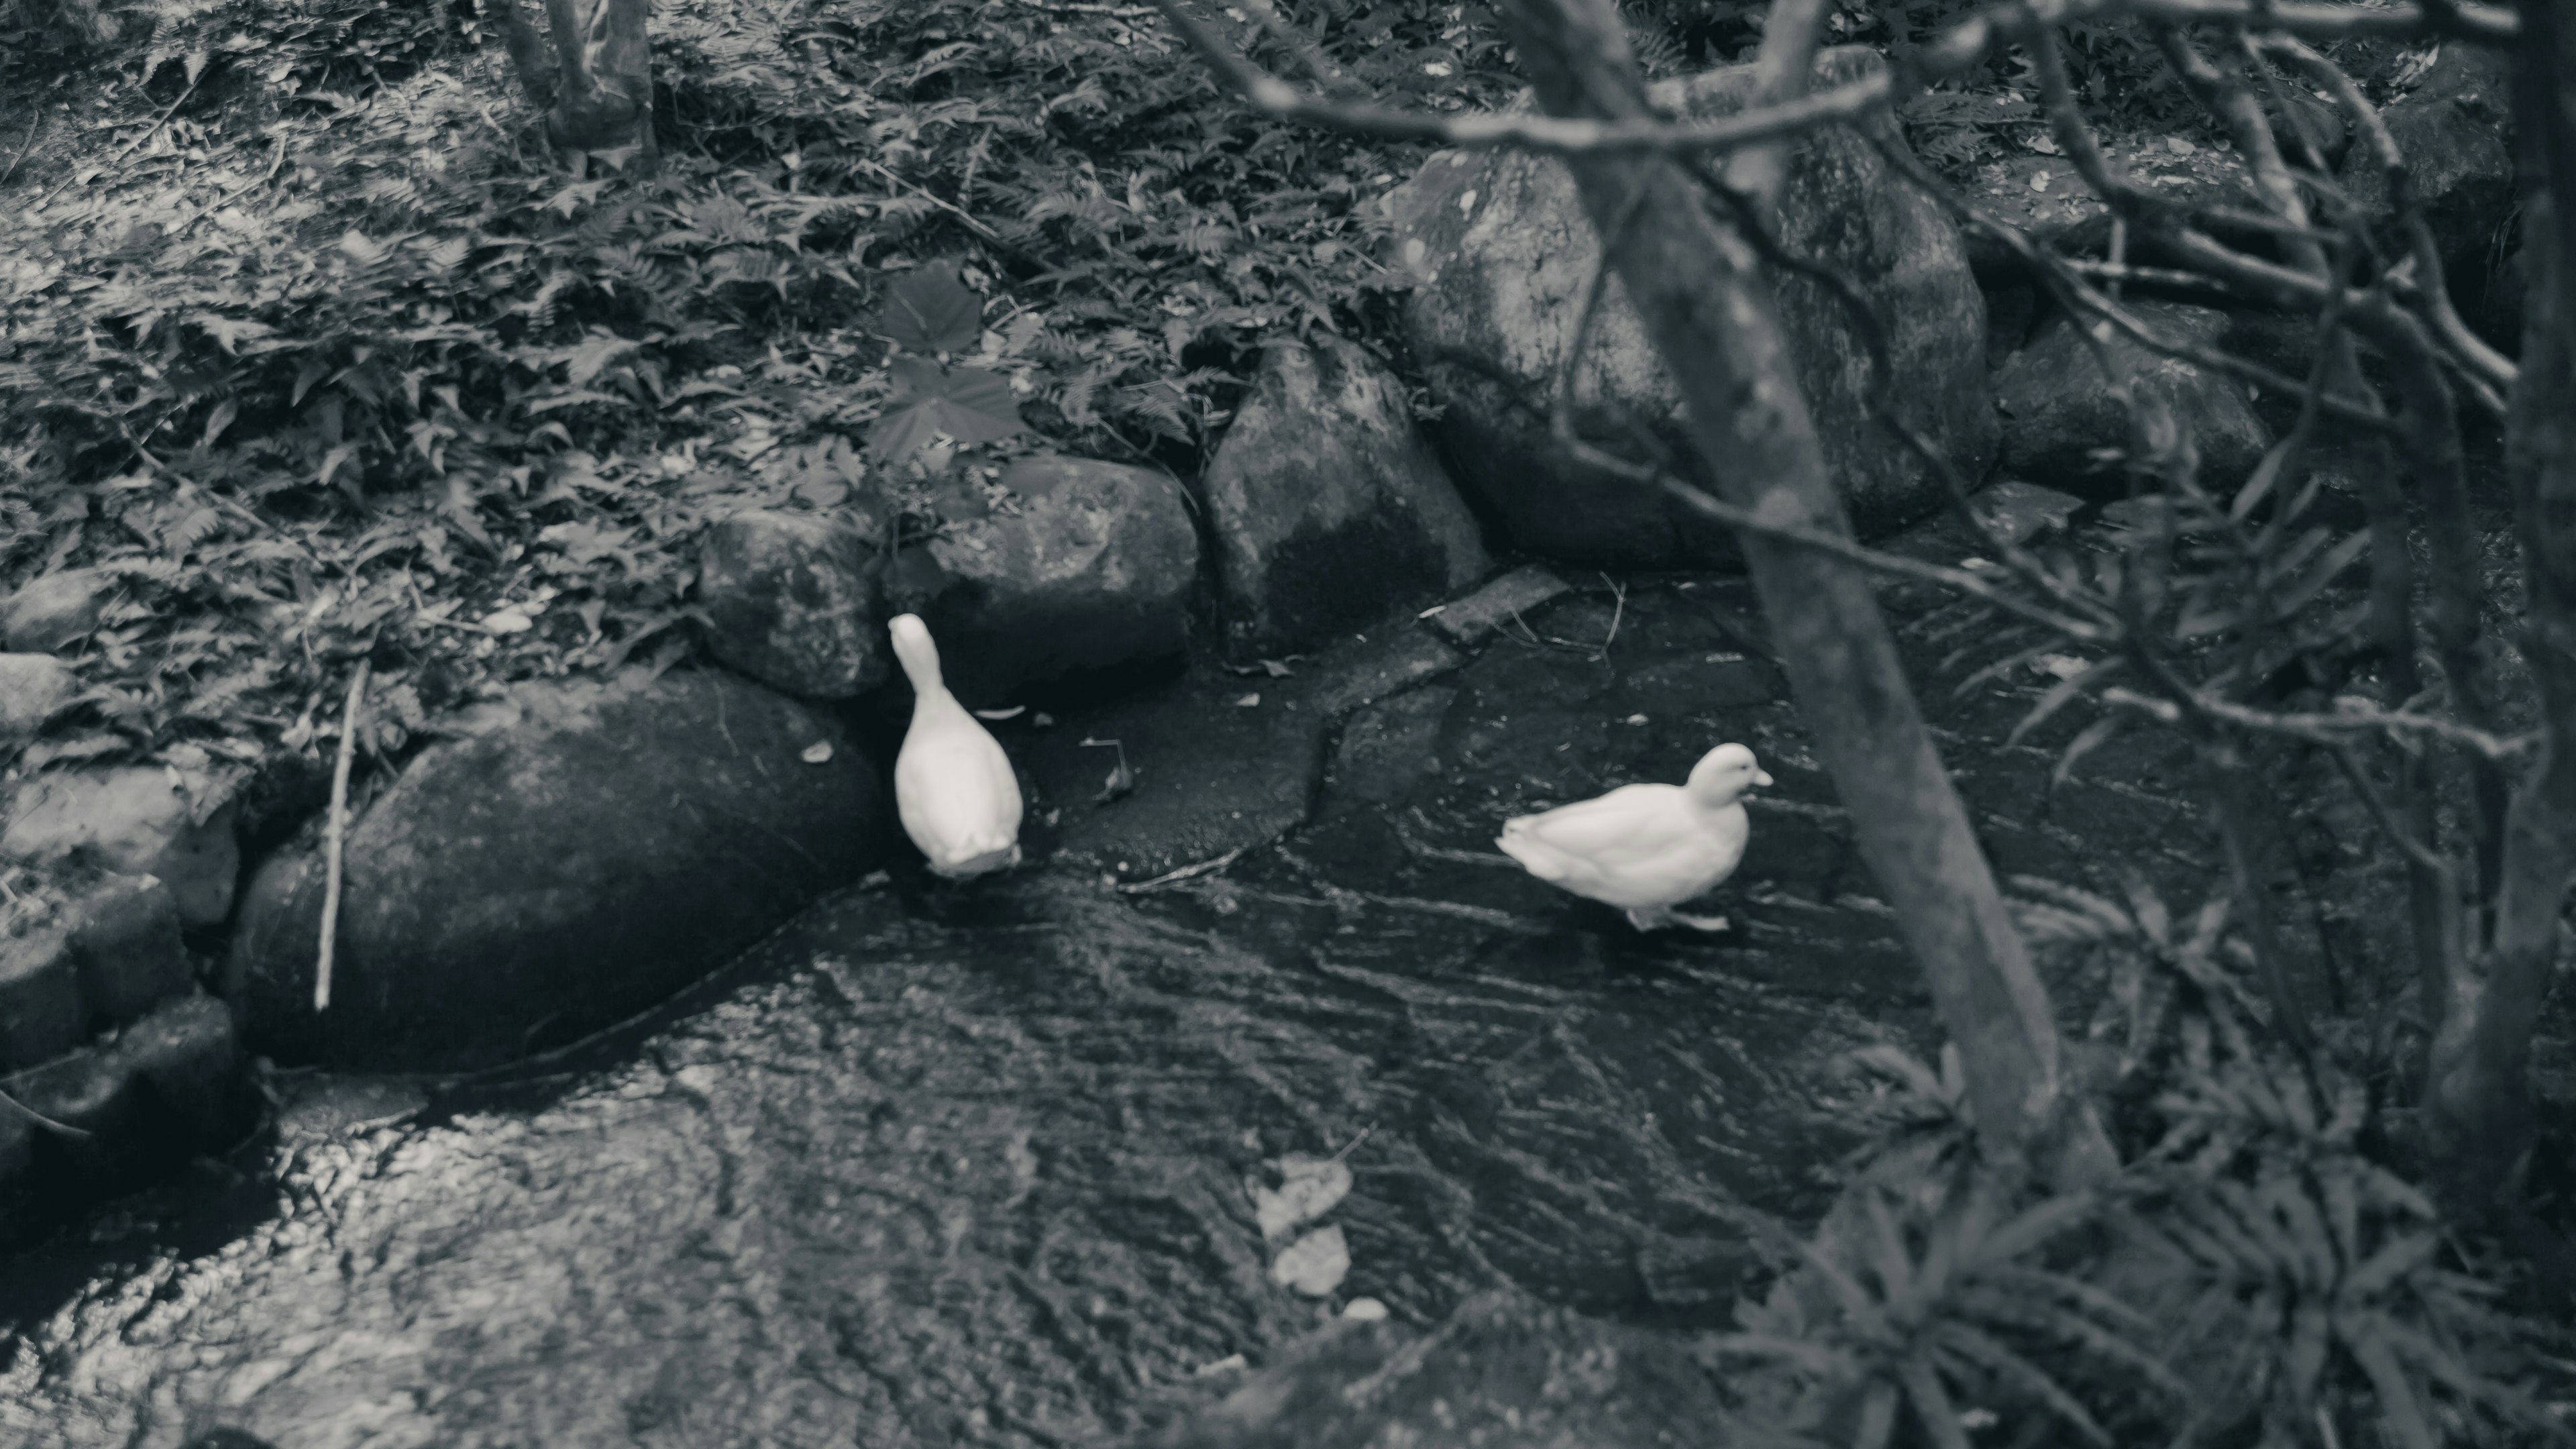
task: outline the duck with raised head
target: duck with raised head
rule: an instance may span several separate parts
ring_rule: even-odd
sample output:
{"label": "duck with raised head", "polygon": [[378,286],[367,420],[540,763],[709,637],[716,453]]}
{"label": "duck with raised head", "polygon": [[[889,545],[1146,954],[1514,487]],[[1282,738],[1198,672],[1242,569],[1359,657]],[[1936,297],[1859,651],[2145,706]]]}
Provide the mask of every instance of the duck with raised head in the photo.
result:
{"label": "duck with raised head", "polygon": [[1017,838],[1024,805],[1012,764],[995,737],[944,687],[938,650],[924,621],[909,613],[890,621],[889,630],[897,658],[916,693],[912,717],[895,765],[895,793],[900,823],[938,876],[961,879],[1010,868],[1022,858]]}
{"label": "duck with raised head", "polygon": [[1726,918],[1685,915],[1672,909],[1726,881],[1741,864],[1749,836],[1749,820],[1742,798],[1748,789],[1773,783],[1746,746],[1729,742],[1712,750],[1697,763],[1684,785],[1630,784],[1589,800],[1506,821],[1496,844],[1533,875],[1570,892],[1620,908],[1640,932],[1675,924],[1708,931],[1727,929]]}

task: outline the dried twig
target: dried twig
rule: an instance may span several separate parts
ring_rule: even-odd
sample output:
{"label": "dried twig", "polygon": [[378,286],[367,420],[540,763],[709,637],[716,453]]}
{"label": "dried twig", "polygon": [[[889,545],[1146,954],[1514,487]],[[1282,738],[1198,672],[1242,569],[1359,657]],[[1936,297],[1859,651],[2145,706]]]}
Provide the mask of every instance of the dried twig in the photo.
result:
{"label": "dried twig", "polygon": [[1221,870],[1245,854],[1250,846],[1236,848],[1214,858],[1178,868],[1144,881],[1120,884],[1114,888],[1123,893],[1140,893],[1155,890]]}
{"label": "dried twig", "polygon": [[326,836],[326,886],[320,926],[314,1008],[318,1014],[329,1007],[339,910],[343,881],[343,861],[347,816],[348,787],[356,741],[363,719],[364,696],[372,661],[362,658],[352,679],[347,698],[333,776]]}

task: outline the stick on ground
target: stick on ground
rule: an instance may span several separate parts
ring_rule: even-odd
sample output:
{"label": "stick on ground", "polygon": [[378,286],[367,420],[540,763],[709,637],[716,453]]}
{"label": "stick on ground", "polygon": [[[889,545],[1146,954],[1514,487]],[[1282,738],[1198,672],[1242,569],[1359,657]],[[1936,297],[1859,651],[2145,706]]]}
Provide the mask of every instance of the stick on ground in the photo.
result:
{"label": "stick on ground", "polygon": [[314,1005],[317,1014],[329,1008],[337,921],[343,881],[343,861],[348,785],[371,663],[362,658],[352,680],[347,699],[334,770],[327,828],[326,859],[326,889],[320,925]]}

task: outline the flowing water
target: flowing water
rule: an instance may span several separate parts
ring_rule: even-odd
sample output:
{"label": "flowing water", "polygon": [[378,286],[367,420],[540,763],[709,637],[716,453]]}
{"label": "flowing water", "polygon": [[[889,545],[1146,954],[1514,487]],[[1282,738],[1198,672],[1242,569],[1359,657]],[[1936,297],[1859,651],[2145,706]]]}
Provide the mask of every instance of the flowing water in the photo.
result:
{"label": "flowing water", "polygon": [[[1688,595],[1572,601],[1451,677],[1373,705],[1348,724],[1314,825],[1232,867],[1145,893],[1045,870],[933,897],[880,886],[828,900],[657,1019],[563,1061],[414,1099],[407,1084],[307,1081],[243,1183],[18,1261],[14,1337],[0,1337],[0,1445],[167,1449],[193,1428],[230,1423],[291,1449],[1051,1445],[1113,1440],[1221,1387],[1223,1360],[1260,1357],[1333,1309],[1275,1284],[1244,1180],[1284,1153],[1344,1153],[1358,1185],[1337,1210],[1353,1264],[1337,1299],[1369,1294],[1419,1322],[1494,1284],[1638,1322],[1717,1323],[1754,1266],[1738,1209],[1811,1212],[1867,1088],[1842,1063],[1858,1044],[1926,1041],[1928,1013],[1776,690]],[[1648,935],[1479,857],[1501,815],[1633,777],[1675,778],[1712,736],[1753,740],[1781,784],[1756,816],[1755,856],[1724,906],[1737,931]],[[1992,840],[2047,843],[2023,790],[2041,762],[2009,761],[1983,788]]]}

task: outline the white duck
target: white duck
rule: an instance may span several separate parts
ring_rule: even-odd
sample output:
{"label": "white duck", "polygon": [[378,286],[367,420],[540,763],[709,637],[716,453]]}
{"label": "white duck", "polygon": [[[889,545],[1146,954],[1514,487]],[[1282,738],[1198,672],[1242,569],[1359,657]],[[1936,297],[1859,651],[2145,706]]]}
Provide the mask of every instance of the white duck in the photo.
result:
{"label": "white duck", "polygon": [[1691,771],[1687,785],[1631,784],[1586,801],[1506,821],[1496,844],[1535,876],[1570,892],[1624,909],[1631,924],[1641,931],[1676,924],[1709,931],[1727,929],[1726,918],[1686,916],[1671,909],[1725,881],[1739,866],[1749,837],[1749,820],[1741,798],[1749,788],[1773,784],[1747,747],[1729,742],[1707,753]]}
{"label": "white duck", "polygon": [[921,618],[905,613],[888,625],[895,652],[916,694],[913,715],[895,765],[895,793],[900,822],[935,874],[958,879],[1010,868],[1021,860],[1017,837],[1024,804],[1010,760],[994,737],[944,688],[937,648]]}

